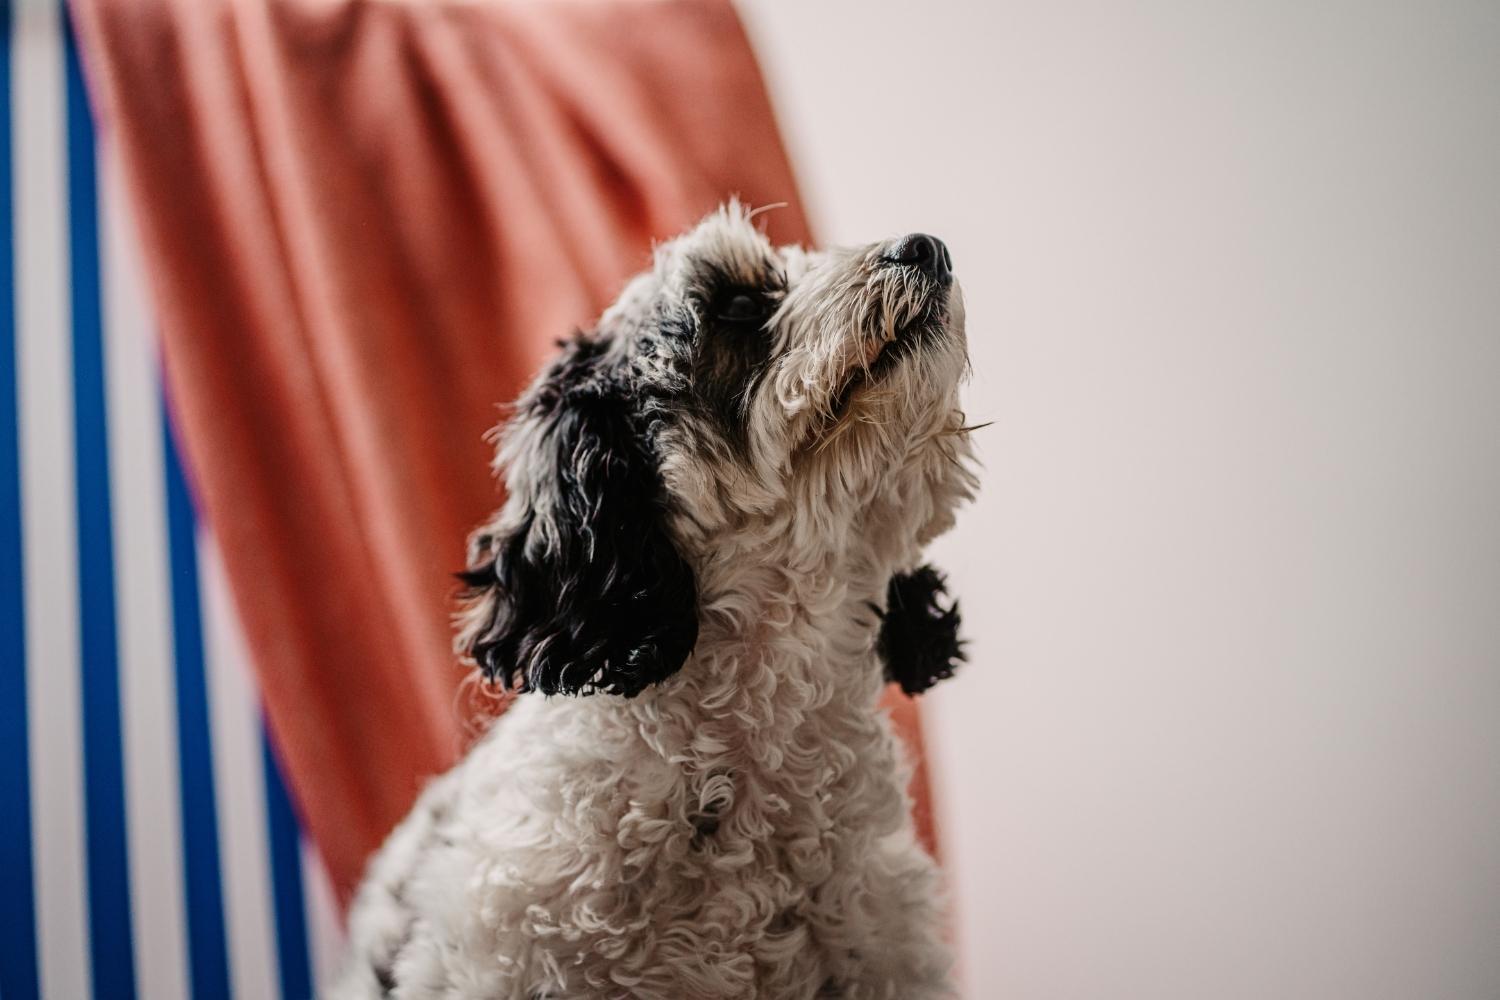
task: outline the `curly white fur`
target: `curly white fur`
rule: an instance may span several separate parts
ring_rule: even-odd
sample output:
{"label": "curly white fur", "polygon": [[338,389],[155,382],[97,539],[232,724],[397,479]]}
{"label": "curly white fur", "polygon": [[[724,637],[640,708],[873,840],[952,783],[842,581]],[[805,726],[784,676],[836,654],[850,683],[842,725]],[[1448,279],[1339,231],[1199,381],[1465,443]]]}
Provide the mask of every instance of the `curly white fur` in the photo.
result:
{"label": "curly white fur", "polygon": [[[956,391],[967,366],[960,293],[882,260],[882,245],[820,253],[771,247],[738,206],[730,205],[657,252],[653,269],[633,282],[599,322],[611,352],[633,356],[642,379],[692,380],[672,364],[671,347],[647,341],[660,317],[700,306],[704,265],[736,284],[772,285],[766,361],[744,385],[742,442],[709,410],[685,406],[661,427],[655,450],[669,507],[671,536],[696,578],[698,635],[685,665],[638,695],[521,696],[453,771],[433,781],[373,861],[350,914],[350,958],[332,997],[537,999],[544,998],[937,998],[953,994],[934,864],[915,839],[906,793],[908,769],[877,702],[885,682],[874,644],[891,574],[916,566],[923,544],[946,528],[975,485]],[[518,497],[559,471],[524,421],[506,434],[500,459],[512,497],[480,544],[521,518]],[[881,366],[879,353],[921,321],[932,326],[895,364]],[[472,640],[484,611],[471,608],[460,627]]]}

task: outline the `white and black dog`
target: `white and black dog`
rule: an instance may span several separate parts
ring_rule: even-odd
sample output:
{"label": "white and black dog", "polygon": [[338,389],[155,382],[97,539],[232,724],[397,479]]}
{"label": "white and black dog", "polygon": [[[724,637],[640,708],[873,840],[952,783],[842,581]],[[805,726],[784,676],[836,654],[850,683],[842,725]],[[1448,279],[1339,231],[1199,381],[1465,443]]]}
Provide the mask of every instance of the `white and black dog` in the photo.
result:
{"label": "white and black dog", "polygon": [[968,366],[962,302],[945,245],[926,235],[826,253],[774,247],[735,203],[655,251],[653,268],[631,281],[591,334],[574,337],[519,401],[498,448],[508,498],[494,520],[473,535],[457,647],[492,681],[522,696],[451,772],[433,781],[372,862],[350,916],[351,956],[333,996],[504,1000],[776,998],[931,998],[953,994],[935,865],[915,840],[905,788],[908,771],[878,700],[889,679],[916,693],[949,674],[962,657],[956,607],[944,607],[942,579],[919,556],[976,486],[958,392]]}

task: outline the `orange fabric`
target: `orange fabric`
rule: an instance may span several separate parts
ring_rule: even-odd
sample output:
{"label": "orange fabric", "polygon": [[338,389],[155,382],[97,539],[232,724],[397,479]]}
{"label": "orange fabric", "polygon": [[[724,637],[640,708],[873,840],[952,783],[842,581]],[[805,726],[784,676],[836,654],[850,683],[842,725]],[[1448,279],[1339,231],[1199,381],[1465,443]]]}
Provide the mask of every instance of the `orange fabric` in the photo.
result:
{"label": "orange fabric", "polygon": [[73,0],[94,98],[131,190],[161,328],[168,387],[201,507],[221,546],[273,728],[303,816],[345,896],[370,852],[408,807],[424,779],[453,763],[465,737],[448,618],[466,533],[499,503],[482,435],[564,334],[595,316],[648,257],[649,241],[676,233],[733,192],[752,204],[790,203],[766,217],[773,239],[805,242],[809,233],[755,62],[733,10],[725,0],[662,2],[352,2],[345,0]]}

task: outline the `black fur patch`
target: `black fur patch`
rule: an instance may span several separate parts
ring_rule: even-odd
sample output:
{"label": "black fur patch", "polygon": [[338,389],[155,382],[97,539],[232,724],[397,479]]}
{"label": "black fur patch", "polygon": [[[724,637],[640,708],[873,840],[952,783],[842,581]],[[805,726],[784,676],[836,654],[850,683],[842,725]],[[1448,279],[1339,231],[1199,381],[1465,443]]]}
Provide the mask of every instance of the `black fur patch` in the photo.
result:
{"label": "black fur patch", "polygon": [[727,444],[743,452],[748,442],[748,403],[769,366],[775,335],[766,325],[785,293],[785,278],[768,259],[762,268],[749,266],[737,273],[703,262],[695,270],[685,302],[660,308],[655,319],[659,337],[676,346],[679,371],[685,380],[680,402],[708,420],[720,433]]}
{"label": "black fur patch", "polygon": [[878,649],[884,662],[887,681],[897,681],[905,693],[912,695],[925,691],[939,681],[951,677],[959,664],[967,659],[959,633],[961,620],[956,600],[944,609],[939,599],[947,595],[943,575],[927,564],[909,573],[894,575],[888,584],[887,609],[882,613]]}
{"label": "black fur patch", "polygon": [[396,987],[397,983],[392,968],[389,964],[382,964],[378,963],[373,966],[373,973],[381,991],[380,996],[385,997],[390,996]]}
{"label": "black fur patch", "polygon": [[[763,325],[777,305],[772,297],[762,290],[729,285],[719,288],[705,307],[706,314],[694,347],[691,374],[693,395],[700,408],[707,412],[732,444],[742,446],[746,443],[748,403],[770,361],[773,334]],[[753,310],[738,316],[733,310],[736,298]]]}
{"label": "black fur patch", "polygon": [[523,498],[523,523],[508,535],[481,537],[477,562],[460,577],[468,586],[466,598],[484,608],[487,619],[468,650],[487,678],[509,689],[557,694],[610,693],[631,696],[678,671],[695,645],[699,628],[694,573],[676,549],[668,531],[665,493],[652,447],[648,400],[633,397],[625,380],[605,365],[602,341],[579,337],[565,344],[565,354],[522,402],[516,419],[534,422],[528,433],[542,434],[555,471],[536,485],[537,496]]}

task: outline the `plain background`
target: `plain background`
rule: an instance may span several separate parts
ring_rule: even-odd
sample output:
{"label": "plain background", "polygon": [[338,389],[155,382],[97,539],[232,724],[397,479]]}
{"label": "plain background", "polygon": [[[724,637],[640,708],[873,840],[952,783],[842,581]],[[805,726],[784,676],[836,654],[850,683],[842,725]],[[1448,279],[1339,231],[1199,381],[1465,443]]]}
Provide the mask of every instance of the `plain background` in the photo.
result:
{"label": "plain background", "polygon": [[1500,996],[1500,6],[1495,3],[912,3],[750,0],[744,6],[822,239],[852,243],[919,229],[947,240],[966,291],[975,376],[967,397],[987,468],[983,496],[934,552],[964,603],[974,662],[928,701],[946,848],[953,871],[968,997],[1493,1000]]}

